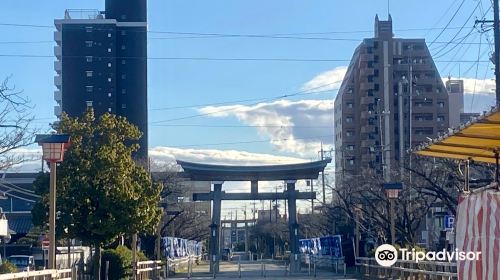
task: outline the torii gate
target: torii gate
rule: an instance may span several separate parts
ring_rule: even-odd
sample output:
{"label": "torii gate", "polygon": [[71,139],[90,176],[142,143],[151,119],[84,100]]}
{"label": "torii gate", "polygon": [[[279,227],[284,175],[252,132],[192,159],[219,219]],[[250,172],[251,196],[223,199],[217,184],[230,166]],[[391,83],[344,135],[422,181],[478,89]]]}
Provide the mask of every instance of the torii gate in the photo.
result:
{"label": "torii gate", "polygon": [[[326,160],[298,164],[276,165],[252,166],[237,166],[202,164],[183,161],[178,160],[177,163],[184,169],[184,177],[188,178],[193,181],[211,181],[214,186],[210,193],[193,193],[193,201],[213,201],[209,252],[210,258],[210,272],[219,272],[220,249],[219,244],[220,236],[221,214],[221,200],[288,200],[289,233],[291,257],[290,262],[290,272],[298,272],[300,268],[300,262],[298,238],[298,227],[296,215],[296,199],[316,199],[316,192],[300,192],[295,189],[295,184],[297,180],[306,179],[317,179],[320,172],[323,172],[327,164],[331,162],[331,158]],[[251,189],[250,193],[227,193],[221,189],[224,181],[251,181]],[[272,192],[262,193],[258,193],[258,181],[286,181],[287,188],[281,193]]]}

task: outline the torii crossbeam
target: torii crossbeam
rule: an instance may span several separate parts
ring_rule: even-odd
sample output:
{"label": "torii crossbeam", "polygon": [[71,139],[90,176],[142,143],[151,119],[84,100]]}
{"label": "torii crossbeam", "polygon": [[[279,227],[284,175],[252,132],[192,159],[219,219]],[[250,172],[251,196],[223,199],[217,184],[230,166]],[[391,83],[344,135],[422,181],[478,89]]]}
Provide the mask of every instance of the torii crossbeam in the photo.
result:
{"label": "torii crossbeam", "polygon": [[[288,200],[289,233],[291,257],[290,262],[290,271],[295,272],[299,271],[300,266],[300,262],[298,242],[298,227],[296,215],[296,199],[316,199],[316,192],[300,192],[295,189],[296,180],[307,179],[317,179],[320,172],[323,172],[327,164],[331,162],[331,158],[326,160],[296,164],[281,165],[247,166],[235,166],[203,164],[181,161],[176,162],[185,170],[183,175],[193,181],[211,181],[214,186],[210,193],[193,193],[193,201],[212,201],[213,205],[209,252],[210,256],[210,271],[218,272],[219,268],[220,252],[219,242],[221,219],[221,200]],[[251,191],[248,193],[227,193],[222,190],[222,185],[224,181],[251,181]],[[258,193],[258,181],[286,181],[288,187],[281,193]]]}

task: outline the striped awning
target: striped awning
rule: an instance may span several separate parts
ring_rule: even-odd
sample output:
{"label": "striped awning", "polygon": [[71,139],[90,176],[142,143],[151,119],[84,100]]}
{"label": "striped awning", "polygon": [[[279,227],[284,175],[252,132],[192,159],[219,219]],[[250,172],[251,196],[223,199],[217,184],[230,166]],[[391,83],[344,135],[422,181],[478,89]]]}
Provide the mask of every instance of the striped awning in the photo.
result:
{"label": "striped awning", "polygon": [[413,152],[419,155],[455,159],[471,160],[488,163],[496,163],[500,150],[500,112],[499,108],[495,108],[479,117],[455,129],[450,129],[448,133],[430,141],[422,144],[416,147]]}

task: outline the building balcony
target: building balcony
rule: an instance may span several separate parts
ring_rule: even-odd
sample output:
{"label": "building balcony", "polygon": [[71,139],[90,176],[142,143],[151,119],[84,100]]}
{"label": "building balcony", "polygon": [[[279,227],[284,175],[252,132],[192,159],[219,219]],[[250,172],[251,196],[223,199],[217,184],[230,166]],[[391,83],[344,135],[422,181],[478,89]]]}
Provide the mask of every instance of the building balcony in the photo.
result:
{"label": "building balcony", "polygon": [[54,61],[54,70],[59,74],[61,74],[62,68],[62,62],[60,61]]}
{"label": "building balcony", "polygon": [[54,113],[57,117],[61,117],[60,116],[62,112],[62,110],[61,106],[54,106]]}
{"label": "building balcony", "polygon": [[374,89],[374,83],[372,82],[364,82],[360,83],[360,89],[361,91],[372,90]]}
{"label": "building balcony", "polygon": [[60,46],[55,46],[54,49],[54,54],[59,60],[62,56],[62,47]]}
{"label": "building balcony", "polygon": [[361,54],[360,57],[360,61],[365,62],[369,61],[373,61],[374,59],[374,55],[372,54]]}
{"label": "building balcony", "polygon": [[62,100],[62,92],[60,90],[56,90],[55,92],[54,90],[54,100],[59,104],[61,104]]}
{"label": "building balcony", "polygon": [[361,133],[371,133],[375,132],[375,128],[374,127],[369,125],[364,125],[366,126],[362,126],[361,129]]}
{"label": "building balcony", "polygon": [[360,71],[360,76],[367,76],[374,75],[374,68],[361,68]]}
{"label": "building balcony", "polygon": [[60,89],[62,86],[62,77],[60,76],[55,76],[54,79],[54,85]]}
{"label": "building balcony", "polygon": [[375,140],[369,139],[365,140],[362,140],[361,143],[361,147],[371,147],[375,146]]}
{"label": "building balcony", "polygon": [[360,115],[361,119],[369,119],[367,118],[371,117],[372,113],[371,115],[369,111],[362,111]]}
{"label": "building balcony", "polygon": [[361,97],[361,100],[360,101],[362,105],[367,105],[371,103],[374,103],[374,97],[372,96],[368,96],[364,97]]}
{"label": "building balcony", "polygon": [[55,31],[54,34],[54,39],[58,45],[61,45],[62,39],[62,32],[58,31]]}

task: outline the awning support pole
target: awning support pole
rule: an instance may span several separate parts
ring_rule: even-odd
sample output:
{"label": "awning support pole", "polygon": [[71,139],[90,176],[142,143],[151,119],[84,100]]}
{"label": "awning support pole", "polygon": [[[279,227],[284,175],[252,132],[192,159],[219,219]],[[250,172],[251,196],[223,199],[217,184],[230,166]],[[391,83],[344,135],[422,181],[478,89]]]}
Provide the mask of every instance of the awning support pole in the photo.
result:
{"label": "awning support pole", "polygon": [[500,169],[499,162],[499,151],[497,150],[495,150],[495,181],[498,184],[500,184],[499,178],[500,172],[499,167]]}
{"label": "awning support pole", "polygon": [[465,176],[464,188],[463,192],[466,194],[469,194],[470,192],[469,184],[470,168],[470,161],[468,158],[465,162],[465,170],[464,178]]}

